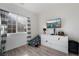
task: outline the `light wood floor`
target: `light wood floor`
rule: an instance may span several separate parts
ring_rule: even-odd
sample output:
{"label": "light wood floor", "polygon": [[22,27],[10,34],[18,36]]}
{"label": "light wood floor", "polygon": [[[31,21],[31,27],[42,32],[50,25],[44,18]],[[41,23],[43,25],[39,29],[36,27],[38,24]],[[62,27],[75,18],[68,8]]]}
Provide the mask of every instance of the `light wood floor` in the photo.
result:
{"label": "light wood floor", "polygon": [[12,50],[6,52],[5,56],[66,56],[68,55],[64,53],[56,50],[54,49],[49,48],[44,46],[39,46],[38,48],[36,47],[32,47],[27,45],[23,45],[25,46],[22,46],[18,48],[16,48]]}

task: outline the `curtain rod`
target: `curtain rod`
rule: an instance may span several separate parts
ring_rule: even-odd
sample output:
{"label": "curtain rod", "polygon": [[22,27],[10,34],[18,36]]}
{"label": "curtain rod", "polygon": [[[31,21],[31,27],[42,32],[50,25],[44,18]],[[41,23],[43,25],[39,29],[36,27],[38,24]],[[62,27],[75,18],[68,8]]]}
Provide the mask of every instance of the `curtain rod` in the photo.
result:
{"label": "curtain rod", "polygon": [[[5,12],[10,13],[10,12],[3,9],[0,9],[0,11],[4,11]],[[28,18],[29,20],[30,18],[30,17],[22,16]],[[19,15],[21,16],[23,15]]]}

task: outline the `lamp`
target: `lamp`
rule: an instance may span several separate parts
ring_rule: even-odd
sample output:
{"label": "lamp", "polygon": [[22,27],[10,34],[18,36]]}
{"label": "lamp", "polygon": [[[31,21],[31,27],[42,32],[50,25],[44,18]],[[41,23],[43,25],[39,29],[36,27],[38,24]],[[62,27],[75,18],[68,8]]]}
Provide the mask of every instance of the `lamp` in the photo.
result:
{"label": "lamp", "polygon": [[44,34],[46,34],[46,28],[43,28]]}

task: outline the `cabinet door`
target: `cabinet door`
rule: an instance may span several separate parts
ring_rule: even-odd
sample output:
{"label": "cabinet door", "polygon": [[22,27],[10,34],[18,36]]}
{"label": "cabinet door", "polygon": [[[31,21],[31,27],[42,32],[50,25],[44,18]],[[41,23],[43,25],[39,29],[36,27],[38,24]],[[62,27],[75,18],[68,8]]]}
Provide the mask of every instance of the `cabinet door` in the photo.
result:
{"label": "cabinet door", "polygon": [[63,52],[68,53],[68,37],[60,36],[51,36],[47,38],[48,40],[48,45],[49,47]]}
{"label": "cabinet door", "polygon": [[68,48],[68,37],[62,36],[61,36],[56,39],[58,40],[57,44],[62,47],[67,48]]}
{"label": "cabinet door", "polygon": [[47,35],[41,35],[41,43],[42,45],[49,46],[48,42],[49,40]]}
{"label": "cabinet door", "polygon": [[56,43],[58,41],[56,36],[50,36],[49,38],[48,36],[48,41],[51,43]]}
{"label": "cabinet door", "polygon": [[45,35],[42,34],[41,37],[41,44],[44,45],[45,45],[45,41],[46,39]]}

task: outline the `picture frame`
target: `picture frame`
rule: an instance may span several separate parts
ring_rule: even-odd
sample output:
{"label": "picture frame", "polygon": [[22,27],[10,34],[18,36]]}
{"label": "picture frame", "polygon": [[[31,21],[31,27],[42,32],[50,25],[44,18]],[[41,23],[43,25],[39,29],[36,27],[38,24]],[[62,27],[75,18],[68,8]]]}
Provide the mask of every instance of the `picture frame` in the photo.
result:
{"label": "picture frame", "polygon": [[54,18],[56,19],[52,19],[48,21],[47,22],[47,28],[61,28],[61,18]]}

